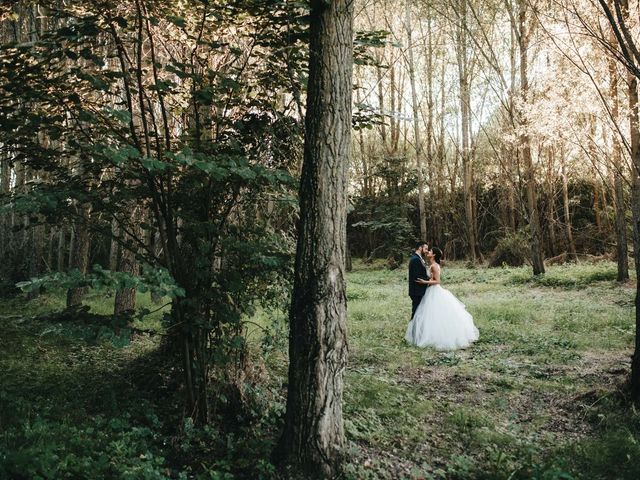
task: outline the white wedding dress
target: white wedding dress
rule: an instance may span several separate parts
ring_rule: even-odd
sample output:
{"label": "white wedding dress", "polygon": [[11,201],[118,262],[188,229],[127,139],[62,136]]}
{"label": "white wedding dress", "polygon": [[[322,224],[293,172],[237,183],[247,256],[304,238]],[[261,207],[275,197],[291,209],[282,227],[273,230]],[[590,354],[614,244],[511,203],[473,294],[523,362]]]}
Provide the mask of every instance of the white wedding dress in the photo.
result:
{"label": "white wedding dress", "polygon": [[439,285],[432,285],[427,288],[424,296],[407,328],[405,339],[411,344],[421,347],[431,346],[438,350],[453,350],[467,347],[479,338],[479,331],[474,325],[472,316],[467,311],[463,303],[458,300],[451,292]]}

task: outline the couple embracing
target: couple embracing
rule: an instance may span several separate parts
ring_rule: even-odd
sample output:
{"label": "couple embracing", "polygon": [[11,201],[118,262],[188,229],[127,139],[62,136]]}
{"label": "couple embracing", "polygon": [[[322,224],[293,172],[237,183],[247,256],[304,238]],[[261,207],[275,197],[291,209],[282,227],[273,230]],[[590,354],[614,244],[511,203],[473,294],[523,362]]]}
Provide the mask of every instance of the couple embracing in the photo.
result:
{"label": "couple embracing", "polygon": [[479,333],[473,322],[473,318],[467,311],[464,305],[449,291],[440,286],[440,263],[442,256],[442,251],[436,247],[431,248],[424,242],[419,242],[409,262],[409,295],[412,301],[412,318],[407,328],[405,339],[411,344],[421,347],[431,346],[438,350],[452,350],[467,347],[479,338]]}

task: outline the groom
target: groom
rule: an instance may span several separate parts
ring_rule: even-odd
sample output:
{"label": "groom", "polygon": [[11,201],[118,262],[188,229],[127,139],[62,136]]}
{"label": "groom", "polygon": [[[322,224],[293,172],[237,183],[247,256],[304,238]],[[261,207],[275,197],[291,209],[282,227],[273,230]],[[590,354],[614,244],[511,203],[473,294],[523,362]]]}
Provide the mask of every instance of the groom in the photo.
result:
{"label": "groom", "polygon": [[414,252],[409,261],[409,276],[409,295],[412,301],[412,311],[411,318],[413,318],[414,314],[424,295],[428,286],[426,282],[429,278],[424,258],[429,249],[426,242],[418,242]]}

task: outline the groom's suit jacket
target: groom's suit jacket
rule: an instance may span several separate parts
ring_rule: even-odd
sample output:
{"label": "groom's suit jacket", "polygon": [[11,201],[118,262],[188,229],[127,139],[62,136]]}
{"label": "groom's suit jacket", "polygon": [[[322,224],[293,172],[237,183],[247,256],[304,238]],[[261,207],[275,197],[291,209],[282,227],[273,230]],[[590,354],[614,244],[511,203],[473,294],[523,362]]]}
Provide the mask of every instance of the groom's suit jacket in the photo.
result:
{"label": "groom's suit jacket", "polygon": [[408,280],[409,288],[409,297],[422,297],[425,293],[428,285],[423,285],[416,283],[416,279],[420,278],[428,280],[429,276],[426,268],[418,254],[414,253],[409,260],[409,282]]}

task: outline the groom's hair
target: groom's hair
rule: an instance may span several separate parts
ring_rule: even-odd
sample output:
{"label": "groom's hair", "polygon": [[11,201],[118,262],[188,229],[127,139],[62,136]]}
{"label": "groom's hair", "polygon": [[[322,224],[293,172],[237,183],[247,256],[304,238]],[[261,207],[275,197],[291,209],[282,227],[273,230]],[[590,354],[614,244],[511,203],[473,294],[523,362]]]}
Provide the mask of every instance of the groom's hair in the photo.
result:
{"label": "groom's hair", "polygon": [[427,245],[427,242],[421,241],[416,243],[415,250],[417,250],[424,245]]}

